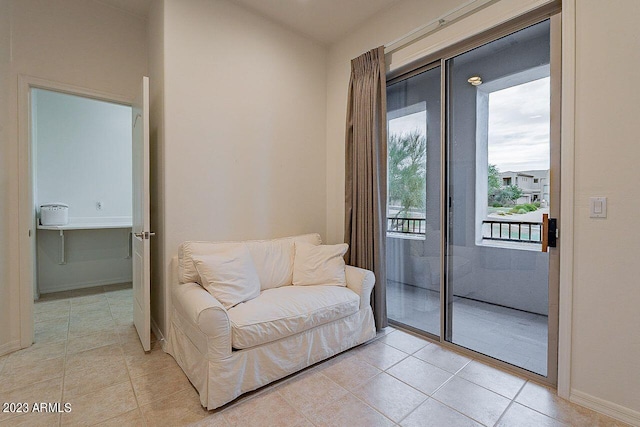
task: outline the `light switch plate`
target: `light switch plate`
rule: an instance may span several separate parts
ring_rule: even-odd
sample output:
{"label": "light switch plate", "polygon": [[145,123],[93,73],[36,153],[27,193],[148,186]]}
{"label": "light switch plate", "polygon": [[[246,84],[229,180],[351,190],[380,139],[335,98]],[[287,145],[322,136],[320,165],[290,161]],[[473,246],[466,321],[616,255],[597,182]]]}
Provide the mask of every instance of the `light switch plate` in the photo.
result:
{"label": "light switch plate", "polygon": [[607,197],[592,197],[588,200],[590,200],[590,218],[607,218]]}

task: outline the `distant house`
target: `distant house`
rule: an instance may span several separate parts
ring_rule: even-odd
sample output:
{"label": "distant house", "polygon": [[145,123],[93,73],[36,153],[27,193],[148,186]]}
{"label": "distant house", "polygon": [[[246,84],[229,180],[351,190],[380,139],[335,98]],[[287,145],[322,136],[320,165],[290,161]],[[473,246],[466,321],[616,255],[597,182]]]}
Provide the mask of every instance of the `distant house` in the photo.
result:
{"label": "distant house", "polygon": [[518,186],[522,191],[523,195],[517,200],[517,204],[528,203],[539,201],[543,206],[549,203],[549,170],[528,170],[526,171],[508,171],[500,173],[501,184],[503,188],[510,185]]}

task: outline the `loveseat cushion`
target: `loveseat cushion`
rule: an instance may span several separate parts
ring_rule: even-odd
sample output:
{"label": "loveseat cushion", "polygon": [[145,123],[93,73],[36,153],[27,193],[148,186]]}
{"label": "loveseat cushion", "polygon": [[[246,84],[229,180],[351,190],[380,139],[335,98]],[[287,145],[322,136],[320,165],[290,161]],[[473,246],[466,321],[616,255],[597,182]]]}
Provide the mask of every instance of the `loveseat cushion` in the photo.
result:
{"label": "loveseat cushion", "polygon": [[246,242],[248,248],[253,258],[260,280],[261,286],[261,290],[264,290],[292,284],[294,257],[294,244],[303,242],[312,245],[321,245],[321,239],[319,234],[309,234],[292,237],[261,241],[250,241]]}
{"label": "loveseat cushion", "polygon": [[262,291],[258,297],[235,306],[228,310],[228,314],[231,325],[232,339],[232,347],[236,349],[246,349],[277,340],[303,331],[350,315],[358,311],[360,302],[359,296],[351,290],[345,287],[317,285],[302,287],[288,286]]}
{"label": "loveseat cushion", "polygon": [[195,256],[193,258],[197,270],[202,280],[201,285],[227,309],[239,303],[260,296],[260,281],[254,266],[252,258],[246,246],[238,244],[234,246],[220,246],[218,252],[207,255]]}
{"label": "loveseat cushion", "polygon": [[346,286],[345,267],[345,262],[343,257],[348,249],[348,244],[326,245],[314,245],[304,242],[295,242],[295,255],[294,259],[292,285],[297,286],[320,285],[329,285]]}
{"label": "loveseat cushion", "polygon": [[219,252],[223,246],[246,245],[253,259],[254,266],[259,277],[262,290],[292,284],[294,249],[294,242],[301,241],[316,245],[321,244],[320,234],[314,233],[304,235],[268,240],[258,240],[242,242],[222,242],[188,241],[181,244],[178,251],[178,278],[180,283],[188,283],[193,282],[202,284],[202,280],[194,264],[193,257]]}

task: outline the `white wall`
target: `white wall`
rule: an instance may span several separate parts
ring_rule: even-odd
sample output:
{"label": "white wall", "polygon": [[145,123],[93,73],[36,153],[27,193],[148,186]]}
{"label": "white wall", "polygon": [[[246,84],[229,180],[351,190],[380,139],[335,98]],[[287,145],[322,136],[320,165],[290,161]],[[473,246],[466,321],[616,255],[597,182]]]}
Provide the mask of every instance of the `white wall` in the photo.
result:
{"label": "white wall", "polygon": [[165,264],[165,255],[164,238],[165,232],[164,221],[165,217],[164,202],[164,103],[164,1],[154,1],[151,5],[148,17],[148,48],[150,88],[150,189],[151,229],[156,233],[156,237],[151,241],[151,315],[155,327],[162,327],[164,332],[164,316]]}
{"label": "white wall", "polygon": [[[576,2],[576,96],[575,177],[575,232],[573,326],[572,391],[597,399],[617,404],[635,411],[635,422],[640,424],[640,281],[638,277],[638,262],[640,254],[640,235],[636,226],[640,209],[640,146],[637,141],[640,134],[640,92],[636,83],[637,71],[640,67],[640,27],[636,24],[640,12],[640,3],[635,0],[617,0],[609,2],[581,0]],[[589,196],[608,196],[608,217],[604,219],[590,219],[588,214]]]}
{"label": "white wall", "polygon": [[[18,247],[19,239],[27,234],[28,229],[19,229],[19,180],[17,159],[19,151],[18,136],[18,75],[23,74],[101,91],[132,99],[135,95],[141,76],[145,74],[147,66],[146,51],[146,21],[94,1],[76,0],[59,0],[52,2],[33,0],[8,0],[4,0],[1,5],[0,22],[0,45],[3,51],[10,42],[11,60],[8,74],[0,73],[8,86],[8,96],[2,96],[2,102],[8,104],[8,115],[2,114],[3,119],[8,118],[0,143],[0,150],[4,164],[0,171],[0,199],[2,206],[0,229],[3,248],[0,253],[0,354],[18,345],[20,330],[18,310],[19,304],[19,272]],[[13,323],[2,317],[9,312]],[[10,41],[5,36],[10,27]]]}
{"label": "white wall", "polygon": [[11,213],[8,207],[12,199],[11,170],[15,171],[15,158],[10,157],[15,152],[8,143],[12,123],[9,117],[10,104],[9,97],[11,81],[9,77],[10,71],[10,37],[10,0],[0,0],[0,207],[0,278],[0,354],[4,354],[17,345],[18,315],[17,308],[18,288],[10,286],[11,279],[16,277],[8,270],[12,260],[16,262],[16,257],[11,255],[12,251],[9,244],[11,236]]}
{"label": "white wall", "polygon": [[37,230],[37,282],[39,294],[44,294],[110,284],[125,283],[132,281],[132,260],[129,254],[129,237],[130,229],[99,229],[95,230],[76,230],[64,232],[65,242],[65,264],[60,265],[60,238],[57,231],[47,230]]}
{"label": "white wall", "polygon": [[[32,136],[35,152],[36,190],[35,194],[36,206],[49,202],[62,202],[69,205],[70,222],[74,222],[74,218],[90,218],[105,221],[111,218],[130,218],[132,210],[132,188],[131,107],[46,90],[34,89],[32,93],[34,132]],[[102,209],[96,207],[96,202],[101,202]]]}
{"label": "white wall", "polygon": [[[132,194],[131,107],[34,88],[31,95],[33,131],[32,135],[35,172],[35,207],[50,202],[62,202],[69,205],[69,222],[131,222]],[[128,229],[66,231],[66,264],[60,265],[58,231],[37,230],[37,264],[39,293],[48,293],[91,286],[132,281],[132,263],[129,257]],[[102,209],[97,209],[96,202],[102,203]]]}
{"label": "white wall", "polygon": [[[325,237],[326,213],[325,125],[326,109],[326,53],[324,47],[226,0],[185,0],[177,2],[165,2],[164,37],[164,89],[165,111],[164,172],[164,234],[161,238],[165,246],[164,268],[168,269],[171,256],[176,254],[178,246],[184,240],[260,239],[318,231]],[[162,310],[154,304],[154,313]]]}

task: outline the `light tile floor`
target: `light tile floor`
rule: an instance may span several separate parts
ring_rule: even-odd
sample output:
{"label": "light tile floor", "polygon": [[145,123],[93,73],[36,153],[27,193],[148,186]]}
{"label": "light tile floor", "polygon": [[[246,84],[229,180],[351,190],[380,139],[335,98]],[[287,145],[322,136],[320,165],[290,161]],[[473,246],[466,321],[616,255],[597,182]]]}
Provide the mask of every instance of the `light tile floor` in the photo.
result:
{"label": "light tile floor", "polygon": [[50,295],[35,304],[36,342],[32,347],[0,358],[0,402],[59,402],[71,404],[71,413],[0,413],[0,426],[100,425],[105,426],[346,426],[481,426],[621,426],[625,424],[557,398],[552,390],[445,349],[437,344],[393,328],[381,332],[375,340],[244,396],[216,411],[207,411],[202,408],[197,394],[173,359],[162,351],[156,341],[150,354],[143,353],[132,324],[132,292],[129,284]]}
{"label": "light tile floor", "polygon": [[[547,341],[548,318],[545,316],[463,298],[455,297],[453,303],[453,331],[452,342],[462,346],[545,376],[547,371]],[[388,280],[387,295],[389,318],[435,335],[440,335],[440,293]]]}

